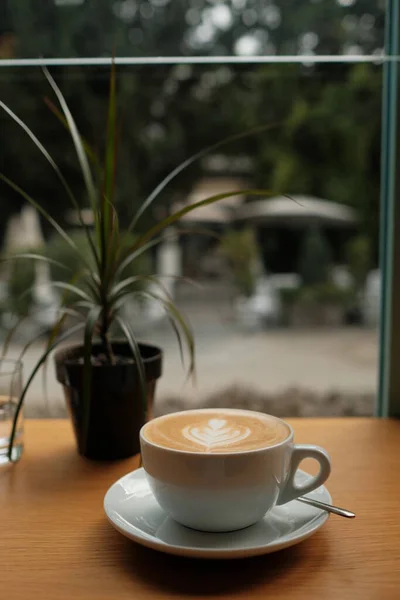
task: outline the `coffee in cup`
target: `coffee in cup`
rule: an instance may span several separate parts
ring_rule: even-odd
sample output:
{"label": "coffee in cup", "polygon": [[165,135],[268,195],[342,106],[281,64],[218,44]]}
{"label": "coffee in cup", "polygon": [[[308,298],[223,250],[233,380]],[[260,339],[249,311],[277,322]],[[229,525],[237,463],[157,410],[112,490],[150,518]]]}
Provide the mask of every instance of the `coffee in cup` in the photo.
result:
{"label": "coffee in cup", "polygon": [[[283,504],[315,489],[325,482],[330,472],[330,461],[325,449],[309,445],[294,445],[292,427],[281,419],[253,411],[233,409],[199,409],[185,411],[159,417],[144,425],[140,433],[142,460],[150,486],[158,503],[174,519],[185,526],[204,531],[233,531],[257,523],[275,504]],[[320,472],[303,486],[297,486],[294,480],[298,466],[304,458],[313,458],[320,463]]]}
{"label": "coffee in cup", "polygon": [[190,411],[172,414],[148,423],[144,431],[144,435],[148,441],[163,447],[188,452],[211,453],[239,452],[259,449],[278,444],[290,436],[290,429],[285,423],[267,415],[241,411],[215,410],[211,411]]}

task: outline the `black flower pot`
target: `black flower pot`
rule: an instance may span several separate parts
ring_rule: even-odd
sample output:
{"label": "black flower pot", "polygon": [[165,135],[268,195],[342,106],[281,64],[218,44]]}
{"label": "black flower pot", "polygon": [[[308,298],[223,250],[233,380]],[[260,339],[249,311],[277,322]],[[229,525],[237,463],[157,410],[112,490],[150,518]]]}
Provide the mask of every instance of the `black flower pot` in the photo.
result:
{"label": "black flower pot", "polygon": [[[83,353],[83,346],[68,347],[57,352],[55,356],[56,375],[58,380],[63,386],[67,405],[72,421],[79,453],[88,458],[102,460],[124,459],[140,452],[139,436],[140,429],[150,415],[157,380],[162,374],[162,353],[159,348],[145,344],[139,344],[145,371],[147,386],[147,411],[144,405],[137,367],[134,362],[121,361],[116,365],[102,364],[93,364],[91,372],[91,393],[87,436],[83,429],[83,378],[84,368],[82,359]],[[128,343],[113,343],[114,354],[119,357],[133,357]],[[101,344],[93,344],[92,357],[102,353]]]}

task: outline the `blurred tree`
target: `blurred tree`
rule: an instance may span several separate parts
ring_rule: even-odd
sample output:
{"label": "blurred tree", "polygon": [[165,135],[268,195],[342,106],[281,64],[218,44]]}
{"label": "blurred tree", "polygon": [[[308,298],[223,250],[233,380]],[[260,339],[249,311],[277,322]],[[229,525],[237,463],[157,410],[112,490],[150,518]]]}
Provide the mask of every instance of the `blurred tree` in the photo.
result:
{"label": "blurred tree", "polygon": [[[118,96],[120,111],[118,194],[122,223],[129,217],[156,183],[181,161],[204,146],[261,123],[276,123],[276,130],[226,147],[224,153],[249,155],[253,161],[255,183],[280,191],[310,194],[356,206],[359,212],[364,233],[370,237],[376,255],[378,231],[381,67],[372,65],[316,65],[309,61],[299,65],[173,65],[118,68]],[[359,0],[355,2],[323,2],[296,0],[279,3],[257,0],[237,0],[214,2],[203,0],[102,0],[26,0],[19,2],[0,0],[8,10],[0,34],[7,51],[0,56],[38,57],[110,56],[114,49],[118,56],[199,55],[374,53],[383,47],[384,0]],[[85,198],[71,140],[42,100],[52,94],[38,68],[0,68],[0,98],[28,123],[52,154],[85,205]],[[1,169],[57,216],[64,213],[68,201],[53,172],[28,137],[2,111],[0,121],[3,143],[0,151]],[[100,153],[104,141],[109,69],[98,67],[56,67],[51,70],[63,92],[83,134]],[[181,175],[159,199],[163,205],[184,197],[200,173],[201,165],[196,165]],[[4,186],[0,186],[0,207],[4,223],[11,212],[18,210],[22,201]]]}
{"label": "blurred tree", "polygon": [[228,263],[232,276],[233,282],[240,294],[246,297],[250,297],[255,290],[258,263],[260,259],[260,252],[254,232],[251,228],[247,228],[240,230],[229,230],[222,236],[219,250]]}
{"label": "blurred tree", "polygon": [[18,56],[35,58],[40,55],[48,57],[77,57],[110,55],[114,49],[118,56],[241,55],[371,53],[382,48],[385,0],[334,0],[327,2],[316,0],[286,0],[282,3],[271,0],[104,0],[27,0],[22,2],[2,0],[2,4],[6,7],[4,21],[11,24],[18,39]]}

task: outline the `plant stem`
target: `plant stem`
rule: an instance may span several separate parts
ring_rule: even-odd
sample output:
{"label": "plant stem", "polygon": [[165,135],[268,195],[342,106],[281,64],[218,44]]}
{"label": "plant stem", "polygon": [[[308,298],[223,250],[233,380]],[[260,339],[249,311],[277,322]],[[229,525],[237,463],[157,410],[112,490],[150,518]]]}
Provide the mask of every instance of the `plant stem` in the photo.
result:
{"label": "plant stem", "polygon": [[101,338],[102,342],[106,356],[108,360],[111,365],[115,365],[116,363],[115,356],[113,352],[112,347],[107,334],[103,335],[102,333]]}
{"label": "plant stem", "polygon": [[109,326],[109,321],[106,309],[103,312],[103,316],[101,325],[100,336],[106,357],[111,365],[115,365],[116,363],[115,356],[113,352],[111,343],[110,342],[108,334]]}
{"label": "plant stem", "polygon": [[47,349],[36,364],[31,373],[23,389],[16,408],[13,420],[12,429],[8,449],[8,457],[11,463],[12,461],[12,453],[16,432],[17,425],[20,412],[26,395],[33,379],[40,368],[46,360],[51,351],[55,349],[59,344],[76,332],[84,327],[81,323],[71,328],[52,343]]}

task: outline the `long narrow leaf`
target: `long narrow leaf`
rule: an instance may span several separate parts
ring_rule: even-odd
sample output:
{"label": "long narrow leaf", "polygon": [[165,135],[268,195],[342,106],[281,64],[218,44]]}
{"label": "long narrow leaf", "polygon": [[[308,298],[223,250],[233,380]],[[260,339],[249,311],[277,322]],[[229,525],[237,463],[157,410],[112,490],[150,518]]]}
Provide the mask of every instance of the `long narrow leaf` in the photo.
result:
{"label": "long narrow leaf", "polygon": [[4,341],[2,345],[2,350],[1,359],[4,359],[7,354],[9,347],[10,344],[15,334],[23,323],[31,316],[29,315],[24,315],[18,319],[16,324],[8,331]]}
{"label": "long narrow leaf", "polygon": [[[150,249],[163,241],[163,237],[158,237],[158,238],[147,243],[136,249],[136,244],[130,248],[125,251],[124,255],[125,257],[117,268],[115,276],[118,279],[129,264],[130,264],[138,257],[146,252]],[[174,235],[175,240],[176,239],[177,235]]]}
{"label": "long narrow leaf", "polygon": [[93,337],[95,330],[102,308],[99,306],[94,306],[89,312],[86,318],[84,333],[84,357],[83,380],[83,403],[82,426],[83,436],[82,445],[83,449],[86,449],[88,438],[89,421],[90,417],[91,393],[91,384],[92,364],[91,360],[92,344]]}
{"label": "long narrow leaf", "polygon": [[192,376],[195,377],[195,343],[194,336],[189,323],[177,308],[172,301],[159,295],[151,291],[141,291],[134,294],[137,295],[153,299],[162,304],[164,307],[171,315],[179,325],[183,333],[189,354],[190,360],[188,371],[188,376]]}
{"label": "long narrow leaf", "polygon": [[33,253],[19,253],[17,254],[11,255],[0,259],[0,262],[7,262],[19,259],[29,259],[41,261],[52,264],[56,265],[61,268],[67,270],[71,271],[71,269],[62,263],[49,257]]}
{"label": "long narrow leaf", "polygon": [[140,348],[135,336],[130,327],[120,316],[116,316],[116,320],[119,324],[127,340],[132,351],[133,356],[135,360],[138,372],[142,399],[144,416],[146,417],[147,411],[147,386],[145,370],[144,365],[140,351]]}
{"label": "long narrow leaf", "polygon": [[52,346],[43,353],[33,369],[23,389],[15,411],[9,444],[8,451],[8,457],[11,462],[12,460],[12,452],[16,431],[17,424],[20,412],[27,392],[33,379],[40,368],[47,358],[51,351],[57,347],[62,342],[70,337],[74,334],[83,329],[84,325],[82,323],[71,328],[57,339]]}
{"label": "long narrow leaf", "polygon": [[76,200],[68,183],[64,177],[61,171],[56,163],[49,153],[30,128],[7,106],[4,102],[0,101],[0,106],[27,134],[52,167],[60,180],[73,204],[78,208],[79,208]]}
{"label": "long narrow leaf", "polygon": [[[105,158],[104,181],[104,187],[102,201],[102,214],[103,236],[107,244],[107,238],[111,245],[110,251],[114,244],[115,221],[117,224],[119,220],[112,219],[112,208],[115,213],[114,202],[116,179],[116,153],[117,149],[116,140],[116,64],[113,56],[111,67],[108,108],[106,149]],[[108,271],[108,264],[104,269]]]}
{"label": "long narrow leaf", "polygon": [[92,250],[96,257],[96,252],[90,232],[88,228],[83,221],[80,207],[68,183],[57,164],[49,153],[34,133],[4,102],[0,101],[0,106],[27,134],[52,167],[73,205],[77,211],[81,226],[82,226],[85,232]]}
{"label": "long narrow leaf", "polygon": [[244,189],[221,193],[206,198],[200,201],[191,204],[175,212],[156,224],[140,237],[138,241],[134,244],[134,248],[138,248],[147,242],[164,229],[170,225],[171,225],[180,219],[185,215],[200,207],[215,203],[223,199],[240,195],[264,196],[268,195],[272,195],[272,192],[268,190],[256,189]]}
{"label": "long narrow leaf", "polygon": [[11,180],[1,173],[0,174],[0,180],[4,181],[8,185],[15,191],[19,194],[30,204],[44,216],[44,217],[63,238],[69,245],[79,256],[82,261],[88,266],[90,266],[85,256],[79,249],[75,243],[72,239],[60,225],[43,209],[39,203],[38,203],[21,188]]}
{"label": "long narrow leaf", "polygon": [[[19,295],[17,299],[17,304],[21,301],[34,291],[36,289],[40,289],[48,287],[61,289],[65,292],[73,293],[87,302],[91,306],[93,306],[93,301],[90,296],[78,287],[70,283],[58,282],[53,282],[51,281],[46,283],[40,284],[34,284],[26,289]],[[65,294],[61,301],[60,305],[61,307],[66,304],[67,298]],[[95,301],[98,296],[94,296]],[[74,300],[73,304],[76,305],[77,304]]]}
{"label": "long narrow leaf", "polygon": [[276,123],[274,124],[263,125],[247,131],[230,136],[218,142],[199,151],[184,161],[179,165],[170,173],[159,184],[145,200],[141,205],[136,214],[132,220],[128,229],[131,230],[135,227],[139,219],[146,210],[158,196],[161,192],[175,177],[189,166],[198,160],[206,156],[217,149],[232,142],[249,137],[270,129],[276,126]]}
{"label": "long narrow leaf", "polygon": [[172,302],[173,300],[164,284],[163,285],[162,279],[171,279],[177,281],[184,281],[197,288],[198,289],[203,289],[203,286],[197,282],[187,277],[176,275],[170,275],[167,274],[163,275],[141,275],[129,277],[121,281],[110,290],[110,305],[114,304],[120,300],[123,296],[130,295],[132,292],[131,285],[138,282],[149,283],[154,283],[160,287],[161,287],[165,294]]}
{"label": "long narrow leaf", "polygon": [[[16,333],[26,321],[32,317],[30,313],[29,315],[25,315],[19,318],[17,322],[13,327],[9,329],[2,345],[2,352],[0,358],[3,359],[6,355],[13,338]],[[69,314],[75,316],[82,316],[76,311],[72,309],[68,309],[64,308],[63,311],[65,311]],[[48,332],[43,332],[33,341],[36,341],[44,336]],[[34,312],[35,315],[38,315],[46,309],[41,309]],[[18,359],[21,360],[26,351],[26,346]],[[33,343],[30,339],[29,346]]]}
{"label": "long narrow leaf", "polygon": [[121,281],[112,288],[111,293],[112,297],[117,296],[118,296],[119,293],[125,289],[129,289],[131,285],[140,281],[144,281],[150,277],[142,275],[144,276],[136,275],[138,276],[132,276],[125,279]]}
{"label": "long narrow leaf", "polygon": [[73,117],[62,93],[46,67],[43,67],[43,71],[45,76],[57,97],[59,103],[67,121],[69,129],[75,148],[81,168],[92,210],[96,210],[97,200],[96,191],[87,156],[82,142],[81,137]]}
{"label": "long narrow leaf", "polygon": [[149,290],[147,293],[155,299],[162,302],[168,313],[178,322],[185,334],[187,341],[192,363],[192,367],[190,369],[194,368],[194,336],[188,320],[184,316],[181,311],[177,308],[169,291],[162,282],[160,278],[156,276],[149,277],[154,283],[160,287],[165,297],[159,295]]}
{"label": "long narrow leaf", "polygon": [[86,269],[82,272],[76,273],[77,277],[77,281],[80,281],[81,288],[87,287],[96,302],[99,302],[101,297],[100,288],[101,287],[100,280],[95,272]]}
{"label": "long narrow leaf", "polygon": [[[47,349],[51,346],[60,334],[61,331],[68,316],[72,316],[83,320],[83,316],[80,312],[73,309],[62,306],[60,308],[61,313],[58,319],[51,329],[50,333],[47,338]],[[49,407],[49,400],[47,390],[47,378],[48,356],[43,364],[42,375],[42,387],[44,394],[44,398],[47,410]]]}
{"label": "long narrow leaf", "polygon": [[185,368],[184,353],[182,341],[180,332],[174,320],[168,312],[167,309],[164,308],[166,315],[171,326],[176,336],[178,344],[181,362],[183,369]]}
{"label": "long narrow leaf", "polygon": [[[51,111],[65,128],[69,132],[68,122],[62,113],[48,97],[45,97],[44,100],[45,103]],[[95,152],[87,141],[81,136],[82,144],[89,159],[94,165],[98,169],[100,169],[100,164],[99,159]]]}
{"label": "long narrow leaf", "polygon": [[116,269],[119,263],[119,256],[121,248],[120,240],[119,219],[115,208],[111,202],[107,200],[106,203],[108,207],[108,217],[109,221],[104,227],[104,269],[102,273],[102,283],[104,290],[108,289],[111,278],[115,276]]}
{"label": "long narrow leaf", "polygon": [[47,330],[42,330],[40,333],[29,339],[29,341],[25,344],[20,352],[17,360],[21,362],[26,353],[32,345],[46,337],[47,333],[48,334]]}
{"label": "long narrow leaf", "polygon": [[74,285],[68,283],[60,282],[56,281],[58,282],[52,282],[48,283],[53,287],[58,288],[63,290],[67,290],[75,294],[80,297],[84,300],[91,302],[91,297],[78,287]]}
{"label": "long narrow leaf", "polygon": [[[68,313],[71,314],[76,312],[71,309],[62,308],[62,312],[67,311],[66,314],[62,314],[59,320],[53,327],[52,331],[49,333],[47,329],[43,330],[38,334],[29,340],[23,347],[18,357],[18,361],[22,361],[26,353],[33,344],[46,337],[48,337],[48,342],[46,350],[50,347],[55,340],[59,334],[63,323]],[[73,316],[78,316],[83,317],[77,313]]]}
{"label": "long narrow leaf", "polygon": [[166,301],[166,307],[172,317],[177,321],[181,328],[184,334],[188,348],[190,361],[188,371],[188,377],[192,376],[195,381],[196,376],[195,371],[195,342],[193,333],[189,324],[185,319],[182,314],[172,302]]}
{"label": "long narrow leaf", "polygon": [[120,276],[126,267],[138,257],[153,247],[163,242],[178,239],[179,236],[197,234],[217,238],[215,239],[220,239],[221,236],[210,230],[202,228],[179,229],[175,228],[173,232],[159,237],[143,245],[138,249],[135,250],[136,246],[136,243],[128,248],[126,250],[122,255],[122,261],[119,265],[116,271],[116,279]]}
{"label": "long narrow leaf", "polygon": [[89,309],[89,310],[93,307],[93,303],[91,300],[90,302],[88,301],[78,300],[80,301],[74,302],[73,306],[77,308],[82,308]]}
{"label": "long narrow leaf", "polygon": [[111,69],[108,107],[107,132],[105,162],[105,174],[103,199],[113,202],[114,197],[115,183],[116,155],[116,67],[114,59],[112,62]]}

